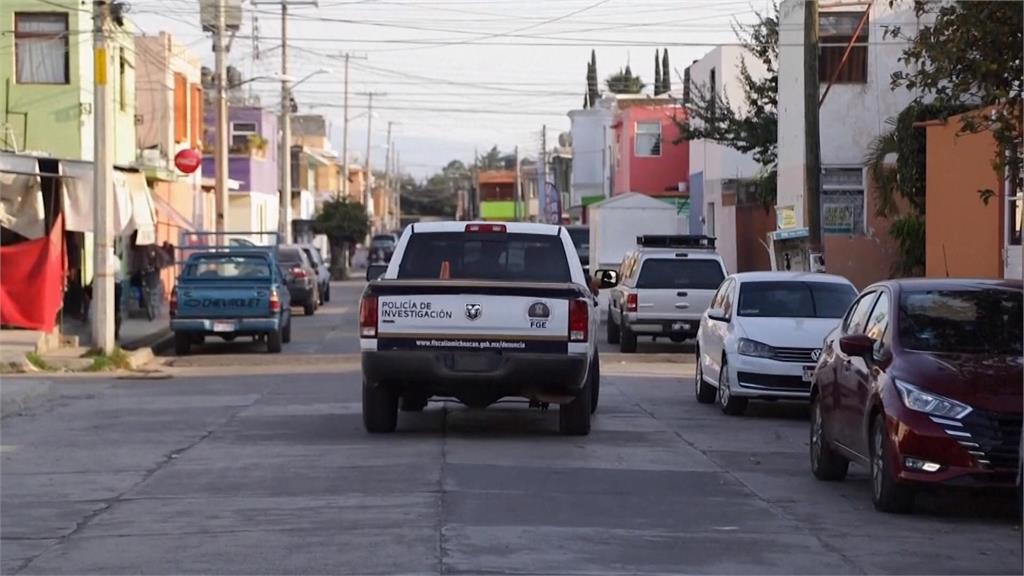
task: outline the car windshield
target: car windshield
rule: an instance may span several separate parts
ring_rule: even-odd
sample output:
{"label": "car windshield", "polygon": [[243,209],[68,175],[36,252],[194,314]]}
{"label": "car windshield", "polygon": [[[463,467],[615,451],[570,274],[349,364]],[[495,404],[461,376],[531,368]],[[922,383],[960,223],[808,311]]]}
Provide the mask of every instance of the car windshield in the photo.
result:
{"label": "car windshield", "polygon": [[644,261],[637,283],[637,288],[648,289],[696,289],[713,290],[717,289],[724,279],[724,272],[720,263],[716,260],[704,258],[697,259],[681,258],[657,258]]}
{"label": "car windshield", "polygon": [[842,283],[794,281],[760,281],[741,283],[738,305],[738,315],[744,317],[811,318],[841,318],[857,295],[853,287]]}
{"label": "car windshield", "polygon": [[372,238],[371,243],[376,245],[383,244],[396,244],[394,237],[389,235],[377,235]]}
{"label": "car windshield", "polygon": [[579,256],[582,261],[587,262],[589,259],[589,228],[569,228],[568,231],[572,241]]}
{"label": "car windshield", "polygon": [[554,235],[511,233],[416,233],[410,237],[398,273],[398,279],[470,279],[536,282],[567,283],[572,279],[560,238]]}
{"label": "car windshield", "polygon": [[228,278],[266,278],[270,276],[270,266],[268,261],[265,257],[257,256],[201,255],[192,258],[186,265],[182,273],[182,277],[207,279]]}
{"label": "car windshield", "polygon": [[968,290],[919,290],[903,292],[900,297],[898,320],[901,345],[908,350],[942,353],[983,353],[1021,355],[1024,336],[1022,306],[1022,293],[1016,290],[1000,289],[972,289]]}

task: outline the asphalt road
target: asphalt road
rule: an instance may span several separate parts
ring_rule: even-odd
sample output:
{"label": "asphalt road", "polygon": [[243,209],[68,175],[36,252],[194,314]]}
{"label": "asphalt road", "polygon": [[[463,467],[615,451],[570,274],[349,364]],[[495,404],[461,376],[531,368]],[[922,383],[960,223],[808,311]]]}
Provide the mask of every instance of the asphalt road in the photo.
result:
{"label": "asphalt road", "polygon": [[843,484],[817,483],[808,471],[806,408],[784,404],[754,404],[746,418],[725,417],[714,407],[696,404],[690,382],[693,365],[615,359],[604,364],[600,407],[590,437],[570,438],[557,435],[557,414],[506,403],[481,412],[450,404],[433,404],[423,414],[402,414],[396,435],[370,436],[362,430],[355,322],[357,284],[337,284],[332,302],[311,318],[295,317],[294,342],[280,355],[267,355],[248,343],[216,344],[165,369],[170,378],[49,377],[62,394],[55,400],[0,422],[0,569],[5,574],[243,573],[248,574],[506,573],[529,574],[678,573],[1021,573],[1021,534],[1010,497],[945,493],[924,496],[914,516],[886,516],[871,509],[867,474],[857,468]]}

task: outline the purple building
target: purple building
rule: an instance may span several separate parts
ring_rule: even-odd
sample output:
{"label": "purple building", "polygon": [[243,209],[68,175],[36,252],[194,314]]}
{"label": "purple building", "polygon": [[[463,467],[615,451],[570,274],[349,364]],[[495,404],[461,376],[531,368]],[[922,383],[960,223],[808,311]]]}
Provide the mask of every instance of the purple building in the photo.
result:
{"label": "purple building", "polygon": [[[263,108],[251,106],[230,106],[229,111],[229,163],[228,178],[239,182],[239,189],[230,191],[226,225],[229,230],[242,231],[272,231],[277,229],[279,212],[278,175],[279,140],[277,117],[275,113]],[[214,150],[216,142],[216,108],[211,106],[206,108],[204,116],[204,142],[206,150]],[[216,177],[215,157],[211,154],[205,154],[203,160],[203,175]]]}

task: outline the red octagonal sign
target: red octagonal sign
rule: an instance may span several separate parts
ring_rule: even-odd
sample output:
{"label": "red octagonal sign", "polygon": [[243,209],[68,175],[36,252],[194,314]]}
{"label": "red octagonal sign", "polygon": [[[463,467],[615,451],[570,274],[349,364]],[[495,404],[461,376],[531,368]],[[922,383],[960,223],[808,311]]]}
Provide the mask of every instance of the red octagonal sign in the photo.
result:
{"label": "red octagonal sign", "polygon": [[175,157],[175,165],[182,173],[190,174],[196,171],[201,164],[202,158],[201,154],[197,150],[191,149],[185,149],[178,152]]}

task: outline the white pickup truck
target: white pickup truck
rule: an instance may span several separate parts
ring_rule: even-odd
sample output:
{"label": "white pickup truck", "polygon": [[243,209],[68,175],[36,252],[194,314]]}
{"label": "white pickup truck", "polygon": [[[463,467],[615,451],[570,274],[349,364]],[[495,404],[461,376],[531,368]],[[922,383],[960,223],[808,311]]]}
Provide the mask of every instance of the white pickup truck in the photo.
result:
{"label": "white pickup truck", "polygon": [[406,229],[384,274],[367,285],[361,300],[359,326],[363,376],[363,421],[368,432],[392,432],[396,428],[398,411],[421,411],[431,398],[453,398],[469,406],[483,408],[505,397],[526,397],[535,406],[559,405],[559,429],[563,434],[588,435],[591,417],[597,406],[599,390],[599,360],[596,347],[597,315],[595,290],[585,274],[568,231],[563,226],[523,223],[438,222],[413,224]]}

